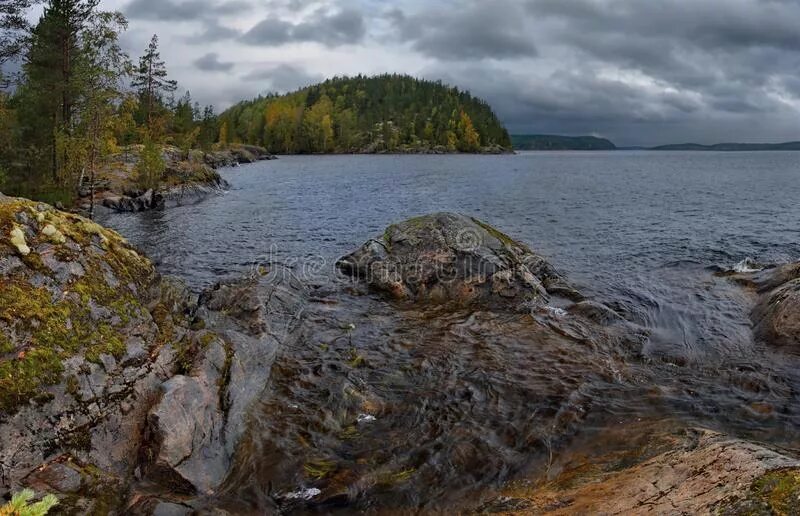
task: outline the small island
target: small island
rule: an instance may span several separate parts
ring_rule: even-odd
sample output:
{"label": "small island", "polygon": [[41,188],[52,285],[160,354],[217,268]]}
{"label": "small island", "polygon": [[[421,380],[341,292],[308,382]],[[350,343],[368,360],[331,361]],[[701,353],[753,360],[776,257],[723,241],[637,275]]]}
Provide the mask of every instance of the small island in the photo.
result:
{"label": "small island", "polygon": [[336,78],[284,95],[268,95],[240,103],[223,112],[219,118],[219,140],[222,145],[237,142],[263,146],[275,154],[295,154],[458,153],[508,153],[512,147],[509,134],[489,105],[465,91],[437,82],[418,79],[405,75],[392,74],[373,77],[364,76]]}

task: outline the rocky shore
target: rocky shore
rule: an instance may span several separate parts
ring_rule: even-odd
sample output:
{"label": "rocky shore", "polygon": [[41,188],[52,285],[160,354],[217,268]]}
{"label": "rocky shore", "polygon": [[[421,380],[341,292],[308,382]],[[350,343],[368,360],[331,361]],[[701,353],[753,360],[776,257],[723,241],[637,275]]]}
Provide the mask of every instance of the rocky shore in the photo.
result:
{"label": "rocky shore", "polygon": [[[530,248],[482,222],[464,215],[440,213],[400,222],[339,261],[341,277],[332,282],[307,282],[279,264],[263,263],[240,280],[219,284],[195,297],[178,281],[160,276],[151,263],[114,232],[50,206],[0,195],[0,498],[26,487],[58,496],[64,514],[188,514],[196,510],[224,514],[330,509],[356,503],[367,493],[391,489],[415,476],[436,478],[436,471],[394,464],[360,426],[402,410],[361,379],[386,360],[393,375],[421,371],[428,379],[456,355],[453,346],[474,346],[473,366],[484,374],[514,375],[533,370],[543,379],[536,396],[512,384],[505,393],[514,412],[506,415],[504,405],[492,404],[482,423],[516,414],[521,406],[537,414],[537,404],[574,397],[571,380],[596,375],[612,382],[638,354],[646,334],[608,306],[586,298],[550,264]],[[800,494],[800,463],[792,453],[688,427],[676,433],[648,433],[647,446],[578,466],[565,465],[545,480],[507,488],[487,502],[457,511],[532,514],[671,514],[676,513],[793,514]],[[799,265],[757,274],[752,280],[763,300],[752,314],[757,336],[772,346],[796,347],[800,338]],[[470,462],[470,441],[458,441],[464,422],[448,420],[443,413],[457,403],[475,403],[468,388],[455,399],[444,399],[433,424],[448,425],[444,438],[458,446],[441,454],[460,471],[476,471],[482,466]],[[484,357],[469,333],[479,328],[503,339],[503,348],[534,360],[525,363]],[[548,432],[566,432],[583,417],[578,413],[541,410],[537,419]],[[318,443],[346,447],[346,457],[370,453],[347,467],[314,455]],[[286,485],[269,484],[245,493],[238,491],[264,468],[283,472]],[[392,335],[379,356],[362,350],[379,335]],[[258,438],[283,433],[285,449],[271,450]],[[434,405],[453,379],[446,373],[426,402]],[[498,441],[531,439],[508,428],[496,428]],[[310,354],[331,356],[328,368],[308,368]],[[430,344],[444,355],[418,358],[414,351]],[[425,344],[438,319],[449,320],[434,342]],[[408,332],[415,320],[427,321],[418,338]],[[345,392],[341,406],[331,407],[334,392]],[[309,423],[308,416],[325,413],[322,423]],[[552,374],[555,365],[568,367],[560,378]],[[298,474],[305,485],[289,485]]]}
{"label": "rocky shore", "polygon": [[[232,145],[224,150],[205,152],[193,149],[187,153],[173,146],[165,146],[162,151],[162,158],[166,166],[162,186],[157,190],[142,190],[136,183],[134,170],[143,146],[137,145],[128,147],[110,158],[110,164],[99,173],[95,181],[94,195],[95,205],[115,211],[138,212],[173,205],[190,204],[227,188],[227,184],[215,170],[219,168],[236,166],[277,158],[261,147],[246,145]],[[88,213],[90,209],[92,191],[89,184],[84,184],[77,206],[82,213]]]}

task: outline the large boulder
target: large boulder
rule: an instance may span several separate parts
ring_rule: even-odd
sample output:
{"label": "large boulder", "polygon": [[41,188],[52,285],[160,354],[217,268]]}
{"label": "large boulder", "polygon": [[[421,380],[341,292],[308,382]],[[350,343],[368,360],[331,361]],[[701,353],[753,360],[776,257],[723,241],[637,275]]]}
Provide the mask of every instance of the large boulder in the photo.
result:
{"label": "large boulder", "polygon": [[483,303],[504,305],[545,304],[553,294],[575,301],[581,300],[580,294],[569,286],[548,262],[529,248],[479,220],[464,215],[451,213],[438,213],[415,218],[390,226],[380,239],[371,240],[354,252],[339,260],[338,266],[344,273],[362,280],[376,290],[389,294],[392,298],[420,302],[468,304]]}
{"label": "large boulder", "polygon": [[158,479],[161,485],[169,486],[172,492],[210,494],[224,478],[230,466],[230,456],[224,450],[224,408],[226,374],[230,364],[225,343],[209,333],[206,343],[207,348],[198,364],[186,375],[176,375],[161,385],[162,395],[160,401],[149,411],[146,437],[150,461],[149,476]]}
{"label": "large boulder", "polygon": [[[0,195],[0,495],[43,480],[37,472],[56,470],[66,491],[73,491],[80,475],[82,485],[92,478],[129,478],[136,464],[146,413],[162,382],[172,375],[186,332],[186,290],[158,276],[152,264],[117,234],[83,218],[60,212],[46,205]],[[73,465],[66,469],[50,467],[63,462]],[[89,470],[103,474],[84,474]],[[91,493],[88,486],[80,492]]]}
{"label": "large boulder", "polygon": [[793,263],[757,274],[752,281],[761,296],[752,313],[755,337],[759,340],[778,347],[800,350],[800,263]]}

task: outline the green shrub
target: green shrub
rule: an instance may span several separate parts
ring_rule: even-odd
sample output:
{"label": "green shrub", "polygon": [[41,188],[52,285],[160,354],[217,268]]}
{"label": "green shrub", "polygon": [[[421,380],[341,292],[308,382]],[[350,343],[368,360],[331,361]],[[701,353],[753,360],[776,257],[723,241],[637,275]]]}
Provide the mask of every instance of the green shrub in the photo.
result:
{"label": "green shrub", "polygon": [[145,141],[138,163],[136,165],[135,170],[138,186],[143,189],[157,189],[160,185],[166,166],[160,150],[150,139]]}
{"label": "green shrub", "polygon": [[9,503],[0,508],[0,516],[45,516],[54,507],[58,504],[57,498],[53,495],[47,495],[41,501],[34,503],[30,503],[36,494],[31,490],[26,489],[14,495]]}

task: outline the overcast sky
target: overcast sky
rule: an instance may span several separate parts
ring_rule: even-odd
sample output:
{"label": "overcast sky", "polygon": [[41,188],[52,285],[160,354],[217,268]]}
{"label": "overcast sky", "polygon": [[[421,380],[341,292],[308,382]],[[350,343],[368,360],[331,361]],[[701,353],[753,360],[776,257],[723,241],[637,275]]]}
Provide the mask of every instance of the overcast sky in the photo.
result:
{"label": "overcast sky", "polygon": [[202,103],[212,103],[219,108],[266,91],[288,91],[330,76],[398,72],[450,82],[488,100],[513,133],[597,134],[624,145],[655,144],[674,142],[763,141],[800,140],[800,0],[193,0],[102,0],[103,8],[123,11],[131,24],[122,41],[135,59],[156,32],[171,74]]}

